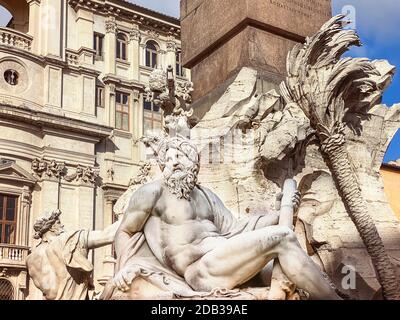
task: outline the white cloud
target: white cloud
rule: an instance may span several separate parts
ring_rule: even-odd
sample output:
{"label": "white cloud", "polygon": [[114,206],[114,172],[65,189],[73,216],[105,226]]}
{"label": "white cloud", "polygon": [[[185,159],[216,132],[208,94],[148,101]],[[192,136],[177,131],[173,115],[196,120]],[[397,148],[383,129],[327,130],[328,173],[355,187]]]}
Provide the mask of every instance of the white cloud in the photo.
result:
{"label": "white cloud", "polygon": [[180,1],[178,0],[127,0],[130,2],[162,13],[178,18],[180,17]]}

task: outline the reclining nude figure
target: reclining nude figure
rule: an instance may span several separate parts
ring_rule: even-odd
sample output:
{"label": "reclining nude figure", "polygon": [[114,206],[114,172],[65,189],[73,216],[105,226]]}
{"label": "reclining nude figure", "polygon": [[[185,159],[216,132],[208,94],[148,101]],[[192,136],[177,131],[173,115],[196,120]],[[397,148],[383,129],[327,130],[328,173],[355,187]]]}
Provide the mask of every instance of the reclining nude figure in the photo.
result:
{"label": "reclining nude figure", "polygon": [[[254,215],[245,220],[236,220],[232,214],[212,191],[197,184],[197,176],[199,172],[199,154],[195,146],[187,139],[178,137],[168,139],[158,160],[164,179],[145,184],[132,195],[115,239],[117,258],[116,274],[106,287],[102,299],[109,299],[116,291],[123,292],[128,291],[136,278],[144,277],[161,276],[164,281],[149,281],[166,290],[170,290],[181,296],[195,296],[196,292],[211,292],[217,289],[231,290],[237,288],[261,272],[272,259],[278,258],[285,274],[299,288],[309,293],[311,299],[340,299],[319,268],[303,250],[298,242],[295,234],[290,228],[278,226],[279,214]],[[142,254],[140,247],[146,242],[150,253],[154,257],[151,263],[146,260],[149,254],[143,254],[143,258],[134,259]]]}

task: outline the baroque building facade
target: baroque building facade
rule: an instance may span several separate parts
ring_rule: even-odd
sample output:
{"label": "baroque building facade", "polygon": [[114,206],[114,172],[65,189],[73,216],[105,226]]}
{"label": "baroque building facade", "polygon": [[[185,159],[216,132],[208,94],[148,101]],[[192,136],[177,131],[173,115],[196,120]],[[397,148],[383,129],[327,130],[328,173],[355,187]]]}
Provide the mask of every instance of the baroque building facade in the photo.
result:
{"label": "baroque building facade", "polygon": [[[0,27],[0,124],[2,133],[0,137],[0,299],[41,299],[41,293],[35,288],[27,273],[25,262],[30,247],[36,244],[32,237],[34,221],[45,213],[58,208],[63,212],[62,221],[67,229],[101,229],[113,222],[113,204],[128,187],[131,179],[139,171],[141,162],[145,159],[145,151],[137,140],[148,130],[156,130],[162,126],[162,115],[156,107],[145,101],[143,93],[152,69],[174,66],[177,81],[184,81],[190,78],[190,72],[182,67],[180,48],[180,27],[179,20],[121,0],[0,0],[0,4],[11,13],[12,18],[6,26]],[[95,250],[93,254],[95,292],[99,292],[113,271],[113,250],[111,246]]]}

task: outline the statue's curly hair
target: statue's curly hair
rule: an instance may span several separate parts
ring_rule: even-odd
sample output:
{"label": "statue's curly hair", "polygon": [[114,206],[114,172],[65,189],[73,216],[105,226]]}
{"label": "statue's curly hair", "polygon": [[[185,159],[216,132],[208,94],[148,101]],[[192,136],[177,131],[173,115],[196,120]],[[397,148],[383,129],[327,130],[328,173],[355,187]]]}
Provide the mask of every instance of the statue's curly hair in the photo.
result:
{"label": "statue's curly hair", "polygon": [[33,227],[35,232],[34,237],[36,239],[40,239],[45,233],[51,229],[51,228],[59,218],[60,214],[61,216],[61,212],[58,208],[57,210],[54,210],[50,216],[51,217],[43,217],[37,220],[34,225]]}
{"label": "statue's curly hair", "polygon": [[183,137],[178,135],[178,136],[166,139],[164,141],[158,152],[158,158],[160,165],[163,169],[165,165],[167,151],[171,148],[176,149],[180,151],[188,157],[188,159],[192,161],[197,168],[196,173],[197,174],[199,170],[200,166],[200,155],[196,146],[192,141]]}

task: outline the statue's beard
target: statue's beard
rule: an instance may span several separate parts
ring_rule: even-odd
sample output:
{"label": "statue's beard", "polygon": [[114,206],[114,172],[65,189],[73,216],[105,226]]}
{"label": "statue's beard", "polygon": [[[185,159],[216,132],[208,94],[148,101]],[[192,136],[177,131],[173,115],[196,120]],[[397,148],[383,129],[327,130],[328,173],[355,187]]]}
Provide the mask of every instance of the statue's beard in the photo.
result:
{"label": "statue's beard", "polygon": [[198,169],[196,165],[195,165],[188,169],[181,167],[179,167],[180,170],[170,173],[164,172],[165,183],[171,193],[175,195],[179,199],[183,199],[190,200],[191,191],[194,189],[197,184],[198,173]]}

